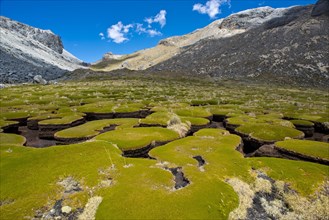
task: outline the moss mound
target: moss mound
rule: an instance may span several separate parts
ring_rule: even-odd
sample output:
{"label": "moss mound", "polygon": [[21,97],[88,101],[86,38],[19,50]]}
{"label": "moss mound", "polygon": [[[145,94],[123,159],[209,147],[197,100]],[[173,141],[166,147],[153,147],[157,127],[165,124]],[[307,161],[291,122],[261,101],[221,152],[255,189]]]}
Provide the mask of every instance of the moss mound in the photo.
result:
{"label": "moss mound", "polygon": [[153,142],[166,142],[174,140],[179,138],[179,134],[171,130],[165,128],[155,127],[147,127],[143,128],[130,128],[106,132],[95,137],[96,140],[103,140],[112,143],[116,144],[122,150],[133,150],[145,147],[149,145]]}
{"label": "moss mound", "polygon": [[138,119],[132,119],[125,118],[121,119],[108,119],[92,121],[78,126],[66,129],[60,131],[55,133],[55,138],[90,138],[95,136],[99,134],[104,128],[109,127],[112,125],[118,126],[120,129],[132,127],[138,124]]}
{"label": "moss mound", "polygon": [[18,119],[27,118],[32,115],[29,113],[31,112],[18,111],[14,112],[16,111],[13,111],[9,112],[1,112],[1,114],[0,115],[3,120],[13,120]]}
{"label": "moss mound", "polygon": [[79,115],[69,115],[61,118],[56,118],[45,120],[43,120],[37,123],[40,125],[61,125],[70,124],[72,123],[83,119],[83,117]]}
{"label": "moss mound", "polygon": [[26,140],[25,137],[24,137],[20,135],[14,134],[0,133],[0,145],[4,145],[2,146],[9,145],[21,145],[25,144]]}
{"label": "moss mound", "polygon": [[303,140],[299,140],[289,139],[291,140],[287,140],[274,143],[276,147],[283,149],[300,154],[323,159],[329,160],[329,143],[320,142],[316,141]]}
{"label": "moss mound", "polygon": [[256,124],[262,124],[266,123],[272,125],[278,125],[287,127],[294,128],[294,126],[292,122],[275,117],[271,115],[263,115],[253,116],[245,115],[241,115],[239,116],[233,117],[226,119],[226,123],[231,126],[236,127],[241,125]]}
{"label": "moss mound", "polygon": [[154,125],[166,127],[171,119],[175,117],[176,117],[180,118],[181,122],[185,123],[188,122],[192,124],[190,125],[200,126],[209,124],[210,122],[208,119],[204,118],[197,117],[179,116],[177,114],[170,112],[164,111],[160,111],[158,112],[152,113],[152,114],[148,116],[144,119],[141,119],[141,124],[145,126],[149,125],[150,126]]}
{"label": "moss mound", "polygon": [[314,123],[310,121],[302,120],[290,120],[290,122],[291,122],[296,126],[313,127],[314,125]]}
{"label": "moss mound", "polygon": [[262,124],[249,124],[247,125],[243,125],[237,128],[236,131],[243,134],[260,141],[271,142],[273,142],[283,140],[287,137],[291,138],[295,138],[299,139],[304,137],[304,133],[293,128],[278,125]]}

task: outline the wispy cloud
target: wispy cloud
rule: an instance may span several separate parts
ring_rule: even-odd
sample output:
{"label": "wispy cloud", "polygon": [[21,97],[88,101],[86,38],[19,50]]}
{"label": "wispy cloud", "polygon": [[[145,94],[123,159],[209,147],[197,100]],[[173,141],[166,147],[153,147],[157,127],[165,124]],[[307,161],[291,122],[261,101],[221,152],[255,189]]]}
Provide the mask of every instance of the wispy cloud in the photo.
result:
{"label": "wispy cloud", "polygon": [[263,1],[261,2],[257,5],[262,6],[267,2]]}
{"label": "wispy cloud", "polygon": [[148,31],[147,29],[147,34],[151,37],[157,36],[161,36],[163,34],[155,29],[149,29]]}
{"label": "wispy cloud", "polygon": [[142,25],[144,24],[137,23],[136,26],[136,31],[139,35],[144,33],[151,37],[160,36],[163,34],[161,32],[156,30],[157,29],[150,29],[148,25],[148,28],[146,28]]}
{"label": "wispy cloud", "polygon": [[99,33],[99,35],[101,38],[101,40],[105,40],[105,38],[104,33],[100,32],[102,33]]}
{"label": "wispy cloud", "polygon": [[129,33],[129,31],[133,26],[132,24],[124,25],[123,24],[120,20],[117,24],[113,25],[109,28],[107,30],[107,34],[108,38],[112,40],[113,42],[117,43],[121,43],[128,40],[129,39],[125,36]]}
{"label": "wispy cloud", "polygon": [[[153,17],[149,17],[144,19],[144,24],[142,23],[137,23],[129,24],[125,25],[120,21],[116,24],[113,25],[107,29],[107,37],[112,41],[119,44],[129,40],[128,37],[132,35],[131,31],[133,31],[137,32],[140,36],[142,34],[146,34],[151,37],[160,36],[163,34],[155,28],[152,27],[152,24],[157,23],[163,28],[166,24],[166,12],[165,10],[161,10],[158,14]],[[103,41],[105,39],[105,35],[102,32],[99,35]],[[144,26],[145,23],[146,27]]]}
{"label": "wispy cloud", "polygon": [[150,26],[153,23],[159,23],[162,29],[166,24],[166,14],[167,14],[166,10],[161,10],[157,15],[153,17],[145,18],[144,21],[147,22]]}
{"label": "wispy cloud", "polygon": [[200,13],[201,14],[206,14],[211,18],[213,19],[216,18],[217,15],[221,13],[220,7],[224,4],[230,4],[230,0],[210,0],[206,2],[206,4],[202,5],[204,4],[198,3],[193,5],[193,11],[196,11]]}

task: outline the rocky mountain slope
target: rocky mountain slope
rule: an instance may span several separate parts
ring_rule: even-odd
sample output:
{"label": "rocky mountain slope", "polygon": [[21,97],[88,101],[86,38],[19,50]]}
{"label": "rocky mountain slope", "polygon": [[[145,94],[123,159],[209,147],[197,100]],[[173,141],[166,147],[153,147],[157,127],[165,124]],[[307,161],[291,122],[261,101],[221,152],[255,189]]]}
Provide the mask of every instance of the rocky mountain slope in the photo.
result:
{"label": "rocky mountain slope", "polygon": [[[120,56],[114,55],[110,53],[104,55],[102,60],[95,64],[93,68],[97,70],[103,70],[107,71],[126,68],[132,70],[145,70],[159,63],[163,62],[184,51],[186,46],[193,45],[201,40],[220,39],[228,38],[244,32],[249,28],[258,26],[271,19],[282,16],[285,13],[286,9],[275,9],[268,7],[261,7],[263,8],[254,9],[235,14],[226,19],[220,19],[213,22],[207,26],[186,35],[171,37],[160,41],[158,45],[155,47],[139,51],[132,54]],[[238,19],[239,20],[238,24],[233,23]],[[238,27],[233,25],[241,25]]]}
{"label": "rocky mountain slope", "polygon": [[258,22],[258,18],[268,13],[272,9],[266,8],[262,8],[249,10],[232,15],[225,19],[218,25],[218,29],[232,30],[243,29],[243,33],[237,34],[230,37],[215,39],[205,39],[197,42],[187,47],[183,51],[172,58],[150,68],[153,71],[159,71],[182,72],[195,75],[216,77],[220,79],[234,79],[253,82],[263,82],[290,85],[320,86],[328,88],[329,82],[329,15],[328,0],[320,1],[314,6],[298,6],[281,10],[280,15],[263,22]]}
{"label": "rocky mountain slope", "polygon": [[0,50],[1,54],[0,59],[0,73],[1,83],[11,83],[32,82],[34,75],[40,75],[48,80],[55,79],[61,76],[68,71],[83,67],[82,62],[64,49],[60,37],[56,35],[49,30],[44,30],[32,27],[2,16],[0,16],[0,33],[1,39]]}

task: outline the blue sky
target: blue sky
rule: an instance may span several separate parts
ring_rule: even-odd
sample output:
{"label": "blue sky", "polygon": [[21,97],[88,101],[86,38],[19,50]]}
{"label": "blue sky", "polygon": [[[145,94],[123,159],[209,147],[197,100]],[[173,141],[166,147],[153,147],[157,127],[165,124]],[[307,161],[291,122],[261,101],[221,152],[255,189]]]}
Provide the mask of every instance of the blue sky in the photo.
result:
{"label": "blue sky", "polygon": [[314,4],[315,0],[0,0],[0,11],[2,15],[38,28],[49,29],[61,36],[65,49],[86,62],[93,62],[100,59],[104,53],[109,52],[116,54],[124,54],[131,53],[138,50],[155,46],[159,40],[172,36],[185,34],[207,25],[217,19],[225,17],[233,13],[243,10],[262,6],[281,7],[286,7],[294,5],[301,5]]}

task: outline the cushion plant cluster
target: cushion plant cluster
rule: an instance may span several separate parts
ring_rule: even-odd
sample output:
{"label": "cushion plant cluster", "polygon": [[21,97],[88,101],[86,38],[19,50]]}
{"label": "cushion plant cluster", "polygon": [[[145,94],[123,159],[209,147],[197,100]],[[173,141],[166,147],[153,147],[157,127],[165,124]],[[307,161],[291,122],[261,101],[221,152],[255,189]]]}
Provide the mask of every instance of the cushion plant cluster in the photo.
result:
{"label": "cushion plant cluster", "polygon": [[[327,143],[303,140],[303,133],[294,127],[303,123],[312,126],[319,124],[325,127],[328,123],[328,96],[316,90],[297,90],[257,87],[236,89],[230,85],[219,86],[209,83],[186,81],[163,81],[124,79],[111,80],[113,81],[78,82],[44,86],[28,85],[11,87],[0,90],[1,111],[0,118],[0,188],[0,219],[17,219],[32,218],[40,211],[49,212],[58,200],[63,199],[63,205],[72,207],[74,212],[85,207],[91,196],[99,196],[103,198],[95,214],[95,219],[227,219],[235,209],[243,207],[241,195],[231,183],[235,178],[250,186],[257,185],[257,179],[252,171],[260,170],[278,183],[282,182],[298,195],[300,200],[286,201],[292,208],[299,201],[311,201],[326,183],[329,177],[328,166],[310,162],[273,158],[244,158],[242,154],[236,150],[242,143],[242,137],[246,136],[262,141],[274,143],[275,147],[308,156],[328,160],[329,147]],[[26,124],[34,129],[50,126],[75,125],[58,131],[53,134],[55,139],[62,140],[79,139],[82,143],[61,145],[38,149],[24,146],[26,139],[18,134],[8,133],[10,127],[24,126]],[[71,177],[80,183],[81,190],[67,196],[59,182]],[[199,129],[188,137],[181,136],[176,130],[168,129],[175,120],[180,123]],[[123,152],[147,147],[152,146],[148,152],[149,158],[129,158],[123,156]],[[177,189],[173,170],[180,169],[188,183],[185,187]],[[208,128],[213,120],[224,120],[228,130],[216,128]],[[97,114],[108,118],[74,124],[75,122]],[[127,117],[119,118],[137,112],[134,118]],[[142,111],[148,111],[147,115],[140,117]]]}

